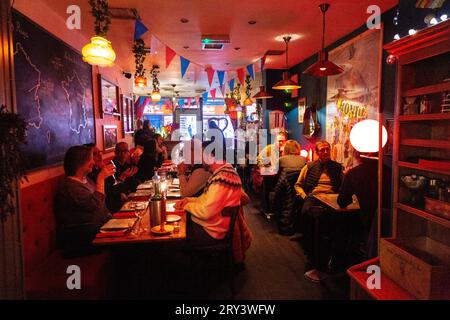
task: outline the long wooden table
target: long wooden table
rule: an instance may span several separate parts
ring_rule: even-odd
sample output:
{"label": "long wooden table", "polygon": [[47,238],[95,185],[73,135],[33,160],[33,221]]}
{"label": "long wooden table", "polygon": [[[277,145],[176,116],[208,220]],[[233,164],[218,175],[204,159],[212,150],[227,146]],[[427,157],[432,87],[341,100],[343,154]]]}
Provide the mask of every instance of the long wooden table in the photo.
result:
{"label": "long wooden table", "polygon": [[[147,231],[134,234],[131,229],[122,236],[108,237],[96,237],[93,241],[93,245],[98,246],[129,244],[150,243],[161,242],[182,241],[186,239],[186,232],[187,228],[186,217],[186,212],[182,211],[170,212],[165,213],[168,215],[177,215],[181,217],[179,224],[179,232],[177,233],[172,232],[166,235],[159,235],[151,232],[150,223],[150,207],[148,206],[145,213],[141,219],[141,230],[145,229]],[[175,199],[168,199],[166,202],[166,208],[179,201]],[[138,228],[138,225],[134,225],[133,229]],[[166,225],[171,225],[174,223],[166,223]],[[152,196],[148,195],[147,201]],[[144,200],[141,196],[140,200]]]}

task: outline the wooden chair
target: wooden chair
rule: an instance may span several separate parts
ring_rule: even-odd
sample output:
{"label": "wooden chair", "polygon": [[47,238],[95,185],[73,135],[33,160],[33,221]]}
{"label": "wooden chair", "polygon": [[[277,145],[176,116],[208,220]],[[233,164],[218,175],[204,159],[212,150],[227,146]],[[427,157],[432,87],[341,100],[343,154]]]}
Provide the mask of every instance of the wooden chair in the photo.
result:
{"label": "wooden chair", "polygon": [[200,269],[194,268],[194,277],[198,279],[197,284],[200,283],[206,284],[204,277],[205,276],[204,271],[209,263],[208,267],[213,266],[214,271],[223,267],[226,269],[225,273],[229,282],[229,286],[231,294],[231,298],[234,298],[235,291],[233,279],[234,270],[233,255],[233,236],[235,223],[241,206],[236,206],[234,207],[225,207],[220,214],[225,217],[230,217],[230,221],[229,228],[225,236],[222,240],[218,240],[216,244],[210,245],[197,245],[193,247],[193,257],[199,258],[202,262],[206,262]]}

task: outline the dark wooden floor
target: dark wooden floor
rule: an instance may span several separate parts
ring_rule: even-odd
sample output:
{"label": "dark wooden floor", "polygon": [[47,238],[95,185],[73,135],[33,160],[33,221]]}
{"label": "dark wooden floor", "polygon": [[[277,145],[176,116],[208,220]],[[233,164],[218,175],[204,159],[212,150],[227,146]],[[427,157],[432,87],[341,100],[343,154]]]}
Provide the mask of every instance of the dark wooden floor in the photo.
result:
{"label": "dark wooden floor", "polygon": [[[257,199],[253,199],[251,203],[245,208],[245,215],[253,236],[252,244],[247,253],[245,265],[246,269],[235,276],[236,295],[234,299],[257,299],[272,300],[311,299],[315,300],[322,299],[348,299],[349,293],[349,280],[345,274],[331,275],[320,284],[312,283],[304,278],[304,254],[299,242],[290,240],[290,237],[279,235],[274,221],[268,221],[264,215],[260,213]],[[209,299],[221,299],[227,297],[225,287],[210,293]]]}

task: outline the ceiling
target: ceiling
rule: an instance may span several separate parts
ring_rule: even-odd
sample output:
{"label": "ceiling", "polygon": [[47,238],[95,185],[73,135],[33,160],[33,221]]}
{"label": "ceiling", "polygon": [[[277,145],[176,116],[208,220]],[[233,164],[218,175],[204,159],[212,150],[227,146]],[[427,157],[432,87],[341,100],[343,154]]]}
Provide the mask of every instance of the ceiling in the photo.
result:
{"label": "ceiling", "polygon": [[[210,66],[216,70],[226,70],[226,80],[236,77],[236,69],[254,63],[269,50],[285,50],[285,42],[274,40],[278,35],[295,34],[300,38],[289,43],[289,67],[296,64],[320,50],[322,29],[321,20],[321,13],[318,6],[324,0],[285,0],[281,1],[269,0],[229,0],[225,1],[211,0],[109,0],[109,7],[136,8],[143,22],[150,30],[142,37],[151,51],[145,62],[146,69],[150,71],[152,64],[158,64],[161,69],[160,80],[162,88],[171,88],[171,84],[176,84],[176,90],[184,97],[199,95],[202,90],[209,90],[205,67]],[[383,12],[398,4],[398,0],[326,0],[331,6],[326,15],[326,28],[325,45],[330,44],[363,25],[369,16],[366,12],[369,5],[378,5]],[[123,70],[134,72],[134,58],[131,51],[134,31],[134,21],[113,19],[107,37],[111,41],[117,56],[116,64]],[[87,0],[44,0],[59,12],[65,13],[68,5],[76,4],[81,7],[82,19],[82,31],[88,38],[94,34],[93,20]],[[231,41],[221,52],[202,51],[200,39],[203,34],[228,34]],[[183,80],[181,76],[179,57],[175,57],[168,69],[165,68],[165,45],[192,62]],[[265,67],[279,69],[285,67],[285,54],[278,56],[267,56]],[[217,75],[211,88],[218,87]],[[189,19],[189,23],[180,23],[181,18]],[[163,95],[172,95],[171,91],[163,91]],[[252,86],[257,87],[259,83],[258,78]],[[248,24],[250,20],[257,21],[254,25]],[[141,93],[151,91],[150,87]]]}

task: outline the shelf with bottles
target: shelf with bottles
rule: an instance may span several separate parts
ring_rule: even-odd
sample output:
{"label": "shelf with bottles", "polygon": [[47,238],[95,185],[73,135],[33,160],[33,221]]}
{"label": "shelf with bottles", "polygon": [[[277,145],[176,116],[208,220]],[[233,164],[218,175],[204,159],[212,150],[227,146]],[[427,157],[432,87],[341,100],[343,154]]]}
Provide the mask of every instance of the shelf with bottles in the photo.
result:
{"label": "shelf with bottles", "polygon": [[[402,209],[414,214],[418,214],[427,218],[433,216],[440,217],[436,220],[439,222],[446,220],[450,223],[450,175],[444,175],[432,172],[423,171],[419,172],[411,168],[405,167],[400,167],[399,173],[398,196],[398,205],[403,205]],[[409,210],[406,208],[412,208]]]}
{"label": "shelf with bottles", "polygon": [[[417,95],[411,95],[403,97],[403,103],[401,113],[402,116],[435,114],[439,114],[448,115],[450,112],[450,81],[446,84],[448,84],[449,89],[442,91],[430,92]],[[445,115],[441,118],[445,119]]]}

